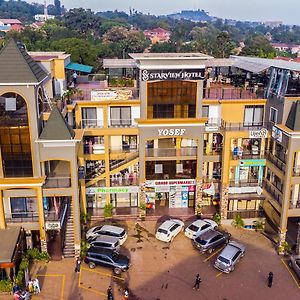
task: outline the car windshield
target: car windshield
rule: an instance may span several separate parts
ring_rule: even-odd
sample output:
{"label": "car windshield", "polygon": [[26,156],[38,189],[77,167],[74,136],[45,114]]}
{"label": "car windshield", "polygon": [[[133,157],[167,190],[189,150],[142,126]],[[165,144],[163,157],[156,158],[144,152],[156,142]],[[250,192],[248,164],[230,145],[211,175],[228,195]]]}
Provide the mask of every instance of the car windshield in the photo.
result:
{"label": "car windshield", "polygon": [[196,232],[199,230],[199,227],[196,226],[192,224],[188,227],[189,229],[190,230]]}
{"label": "car windshield", "polygon": [[229,260],[221,256],[219,256],[218,260],[228,265],[230,262]]}
{"label": "car windshield", "polygon": [[121,237],[123,237],[125,234],[125,230],[124,230],[118,235]]}
{"label": "car windshield", "polygon": [[207,241],[202,239],[198,237],[198,238],[195,239],[195,241],[201,245],[203,245],[203,246],[207,244]]}
{"label": "car windshield", "polygon": [[158,232],[164,234],[168,234],[168,232],[164,229],[160,228],[159,227]]}

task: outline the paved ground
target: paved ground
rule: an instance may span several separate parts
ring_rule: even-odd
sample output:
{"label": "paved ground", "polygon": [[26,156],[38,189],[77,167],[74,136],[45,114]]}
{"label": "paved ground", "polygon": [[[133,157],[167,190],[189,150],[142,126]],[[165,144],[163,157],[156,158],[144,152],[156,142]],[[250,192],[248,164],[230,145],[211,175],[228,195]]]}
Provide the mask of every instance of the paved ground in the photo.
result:
{"label": "paved ground", "polygon": [[[289,269],[275,251],[271,242],[261,235],[255,232],[246,230],[237,230],[229,226],[225,228],[231,232],[233,239],[243,242],[247,247],[246,253],[232,274],[224,274],[214,269],[213,264],[217,253],[213,255],[202,255],[193,249],[190,241],[181,232],[170,245],[157,241],[153,235],[157,224],[149,221],[140,223],[144,229],[137,232],[134,221],[126,223],[129,233],[129,237],[125,244],[125,252],[131,256],[131,267],[129,272],[122,274],[121,278],[113,277],[110,270],[98,267],[91,271],[84,263],[79,274],[74,273],[75,261],[71,259],[66,259],[62,261],[36,265],[32,272],[38,275],[41,283],[42,293],[38,296],[34,296],[33,299],[61,300],[66,299],[106,299],[106,289],[111,284],[114,289],[115,299],[122,299],[122,291],[127,284],[131,292],[130,300],[136,299],[151,300],[181,300],[186,299],[233,300],[268,299],[279,300],[286,299],[293,300],[300,299],[300,285],[291,274]],[[202,280],[199,292],[192,290],[196,273],[200,273]],[[274,284],[272,288],[267,288],[266,277],[271,270],[274,274]]]}

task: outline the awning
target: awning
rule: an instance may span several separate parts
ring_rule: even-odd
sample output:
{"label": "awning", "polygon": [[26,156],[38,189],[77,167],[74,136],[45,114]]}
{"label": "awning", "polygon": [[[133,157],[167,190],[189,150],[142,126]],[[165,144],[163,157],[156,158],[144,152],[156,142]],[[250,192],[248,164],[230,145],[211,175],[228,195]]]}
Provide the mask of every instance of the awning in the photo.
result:
{"label": "awning", "polygon": [[65,68],[69,70],[73,70],[75,71],[87,73],[91,73],[91,72],[93,68],[94,67],[86,65],[75,63],[69,63]]}
{"label": "awning", "polygon": [[0,244],[0,264],[13,262],[13,258],[15,253],[15,249],[17,245],[19,238],[21,227],[14,227],[10,228],[2,229],[0,231],[0,240],[2,241]]}

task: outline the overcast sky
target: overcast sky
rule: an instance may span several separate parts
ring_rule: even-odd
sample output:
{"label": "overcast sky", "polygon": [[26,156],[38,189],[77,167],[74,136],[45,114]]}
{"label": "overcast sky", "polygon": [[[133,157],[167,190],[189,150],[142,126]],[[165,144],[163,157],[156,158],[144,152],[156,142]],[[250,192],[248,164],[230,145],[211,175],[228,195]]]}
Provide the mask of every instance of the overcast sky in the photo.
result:
{"label": "overcast sky", "polygon": [[[211,15],[224,18],[240,20],[267,21],[282,21],[286,24],[296,24],[300,25],[299,10],[300,12],[300,0],[183,0],[152,0],[148,1],[144,0],[61,0],[61,3],[68,8],[79,7],[90,8],[94,11],[121,10],[128,12],[130,7],[143,12],[157,15],[173,13],[183,10],[196,9],[203,9],[209,12]],[[26,0],[29,2],[35,2],[44,3],[44,0]],[[51,4],[55,0],[47,0],[47,4]]]}

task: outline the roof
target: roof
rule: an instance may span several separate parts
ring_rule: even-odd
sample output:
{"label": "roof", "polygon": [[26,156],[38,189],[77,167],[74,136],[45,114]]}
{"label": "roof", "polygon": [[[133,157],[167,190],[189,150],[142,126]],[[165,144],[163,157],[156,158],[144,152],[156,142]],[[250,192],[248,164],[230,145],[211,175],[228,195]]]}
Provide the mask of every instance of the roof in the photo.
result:
{"label": "roof", "polygon": [[12,38],[2,49],[0,53],[0,83],[39,83],[45,79],[48,75],[40,65],[34,61],[26,51],[24,47],[18,46],[16,42]]}
{"label": "roof", "polygon": [[16,19],[0,19],[0,23],[1,22],[5,24],[22,24],[22,22],[20,20]]}
{"label": "roof", "polygon": [[97,235],[99,236],[95,236],[97,237],[91,241],[94,242],[101,242],[116,243],[114,242],[118,241],[120,240],[116,237],[105,235]]}
{"label": "roof", "polygon": [[154,60],[160,59],[164,60],[169,59],[187,59],[185,60],[194,59],[211,59],[214,57],[201,53],[130,53],[129,56],[136,60],[140,60],[142,59],[147,60],[156,59]]}
{"label": "roof", "polygon": [[175,224],[175,222],[171,220],[168,220],[164,222],[159,226],[159,228],[168,230],[169,228]]}
{"label": "roof", "polygon": [[144,33],[170,33],[170,31],[162,28],[160,27],[152,29],[144,30]]}
{"label": "roof", "polygon": [[123,228],[111,225],[105,225],[101,227],[101,231],[109,231],[117,233],[121,233],[125,230]]}
{"label": "roof", "polygon": [[290,129],[296,131],[300,131],[300,100],[293,102],[285,125]]}
{"label": "roof", "polygon": [[79,71],[77,72],[91,73],[91,72],[93,68],[92,66],[86,65],[75,63],[69,63],[65,68],[70,70]]}
{"label": "roof", "polygon": [[57,107],[54,105],[52,109],[51,113],[45,126],[40,136],[40,139],[45,140],[71,140],[74,138],[75,134],[74,130],[71,128],[62,115],[59,111]]}
{"label": "roof", "polygon": [[70,54],[66,54],[65,52],[59,51],[31,51],[27,53],[36,61],[43,60],[61,59],[66,59],[70,57]]}
{"label": "roof", "polygon": [[5,263],[12,262],[16,245],[18,242],[21,227],[10,227],[12,228],[1,229],[0,232],[0,240],[5,242],[0,243],[0,263]]}
{"label": "roof", "polygon": [[137,65],[135,60],[133,59],[103,59],[103,68],[137,68]]}

